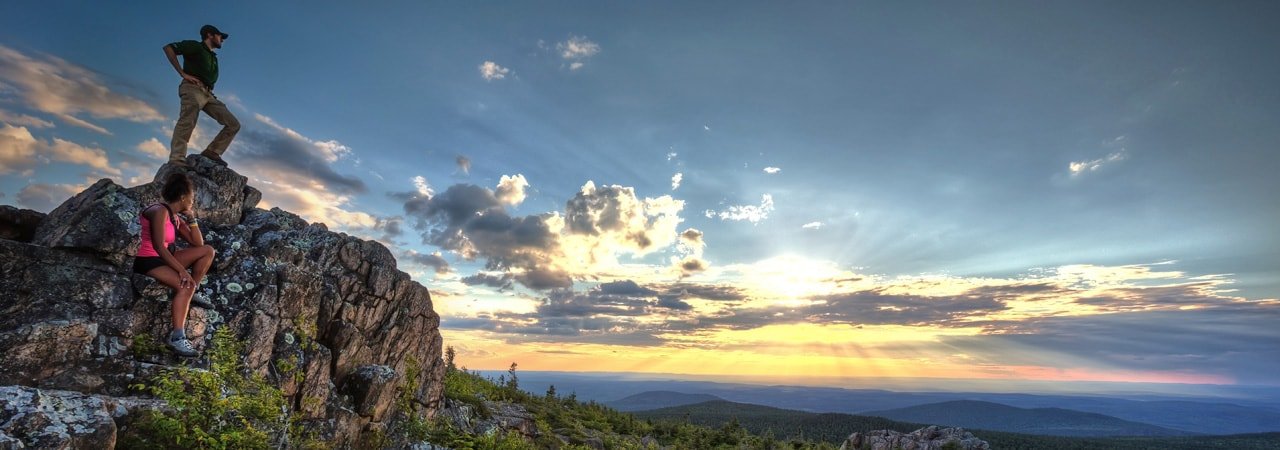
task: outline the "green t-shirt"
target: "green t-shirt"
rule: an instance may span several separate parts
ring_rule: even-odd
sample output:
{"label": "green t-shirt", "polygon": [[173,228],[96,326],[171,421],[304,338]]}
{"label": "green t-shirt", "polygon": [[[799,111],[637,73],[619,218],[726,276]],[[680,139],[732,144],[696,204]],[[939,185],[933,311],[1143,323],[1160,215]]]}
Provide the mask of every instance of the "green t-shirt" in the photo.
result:
{"label": "green t-shirt", "polygon": [[185,40],[169,44],[174,50],[176,54],[183,56],[183,71],[200,79],[211,90],[218,79],[218,64],[217,55],[200,41],[190,40]]}

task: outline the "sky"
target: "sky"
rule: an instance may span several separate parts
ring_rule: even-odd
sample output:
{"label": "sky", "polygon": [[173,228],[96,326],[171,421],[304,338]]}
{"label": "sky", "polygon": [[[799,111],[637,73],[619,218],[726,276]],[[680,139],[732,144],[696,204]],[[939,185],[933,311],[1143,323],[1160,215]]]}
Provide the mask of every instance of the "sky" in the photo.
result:
{"label": "sky", "polygon": [[[194,38],[206,22],[230,34],[219,54],[221,73],[215,92],[244,125],[224,158],[263,192],[262,207],[281,207],[345,233],[382,242],[398,257],[399,267],[431,290],[446,341],[469,368],[651,373],[848,379],[886,377],[1280,385],[1280,201],[1280,61],[1280,6],[1272,2],[493,2],[216,2],[197,6],[164,2],[14,1],[0,5],[0,203],[46,212],[102,177],[129,187],[150,181],[168,153],[180,79],[161,53],[165,43]],[[217,132],[217,123],[202,115],[191,148],[198,152]]]}

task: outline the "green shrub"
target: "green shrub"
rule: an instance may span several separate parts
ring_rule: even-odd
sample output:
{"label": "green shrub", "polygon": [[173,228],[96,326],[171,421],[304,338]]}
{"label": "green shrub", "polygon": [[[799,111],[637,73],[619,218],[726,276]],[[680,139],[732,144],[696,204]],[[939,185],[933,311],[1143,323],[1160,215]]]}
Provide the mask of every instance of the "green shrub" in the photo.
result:
{"label": "green shrub", "polygon": [[169,408],[163,411],[148,410],[127,426],[121,439],[122,448],[162,449],[167,448],[218,449],[266,449],[278,446],[272,440],[287,435],[293,420],[287,413],[286,400],[281,391],[257,375],[245,376],[243,364],[240,359],[244,345],[227,328],[217,330],[207,352],[210,364],[209,371],[176,366],[165,370],[146,385],[131,386],[165,401]]}

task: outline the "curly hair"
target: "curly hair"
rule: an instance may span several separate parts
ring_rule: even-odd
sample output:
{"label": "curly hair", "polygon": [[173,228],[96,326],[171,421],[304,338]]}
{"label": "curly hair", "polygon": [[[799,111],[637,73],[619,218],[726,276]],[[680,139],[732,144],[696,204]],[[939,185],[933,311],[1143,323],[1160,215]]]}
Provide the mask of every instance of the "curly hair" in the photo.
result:
{"label": "curly hair", "polygon": [[190,178],[184,173],[172,173],[166,180],[161,192],[162,198],[167,202],[174,202],[186,195],[194,192],[194,185]]}

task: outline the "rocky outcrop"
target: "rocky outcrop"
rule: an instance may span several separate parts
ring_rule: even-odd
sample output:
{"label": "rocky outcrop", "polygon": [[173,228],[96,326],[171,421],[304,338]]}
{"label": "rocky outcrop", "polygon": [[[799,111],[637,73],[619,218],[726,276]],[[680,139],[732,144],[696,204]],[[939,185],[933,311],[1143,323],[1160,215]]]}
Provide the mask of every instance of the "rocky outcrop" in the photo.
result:
{"label": "rocky outcrop", "polygon": [[[250,372],[267,376],[287,395],[291,407],[308,421],[307,426],[341,446],[355,442],[363,431],[385,429],[392,418],[402,376],[412,364],[422,372],[415,392],[406,394],[419,410],[432,415],[439,409],[444,385],[439,320],[427,289],[396,268],[396,261],[383,245],[328,230],[283,210],[255,208],[262,194],[246,184],[246,178],[197,155],[189,156],[190,169],[165,164],[152,183],[127,189],[104,178],[40,219],[29,242],[0,238],[0,327],[0,384],[78,392],[106,401],[130,394],[128,385],[144,381],[178,360],[158,343],[169,329],[169,289],[130,271],[138,243],[138,210],[159,200],[160,183],[173,171],[186,170],[197,185],[196,208],[206,240],[217,252],[213,268],[198,290],[216,304],[216,309],[192,308],[186,332],[202,351],[213,330],[227,328],[246,342],[243,359]],[[62,448],[82,448],[73,442]]]}
{"label": "rocky outcrop", "polygon": [[22,242],[30,242],[34,237],[37,227],[44,218],[46,214],[27,209],[21,209],[6,205],[0,205],[0,239],[12,240]]}
{"label": "rocky outcrop", "polygon": [[865,433],[852,433],[840,447],[841,450],[938,450],[945,449],[982,450],[989,450],[991,446],[987,442],[977,438],[971,433],[961,428],[941,428],[937,426],[931,426],[908,433],[904,433],[890,430],[878,430]]}

